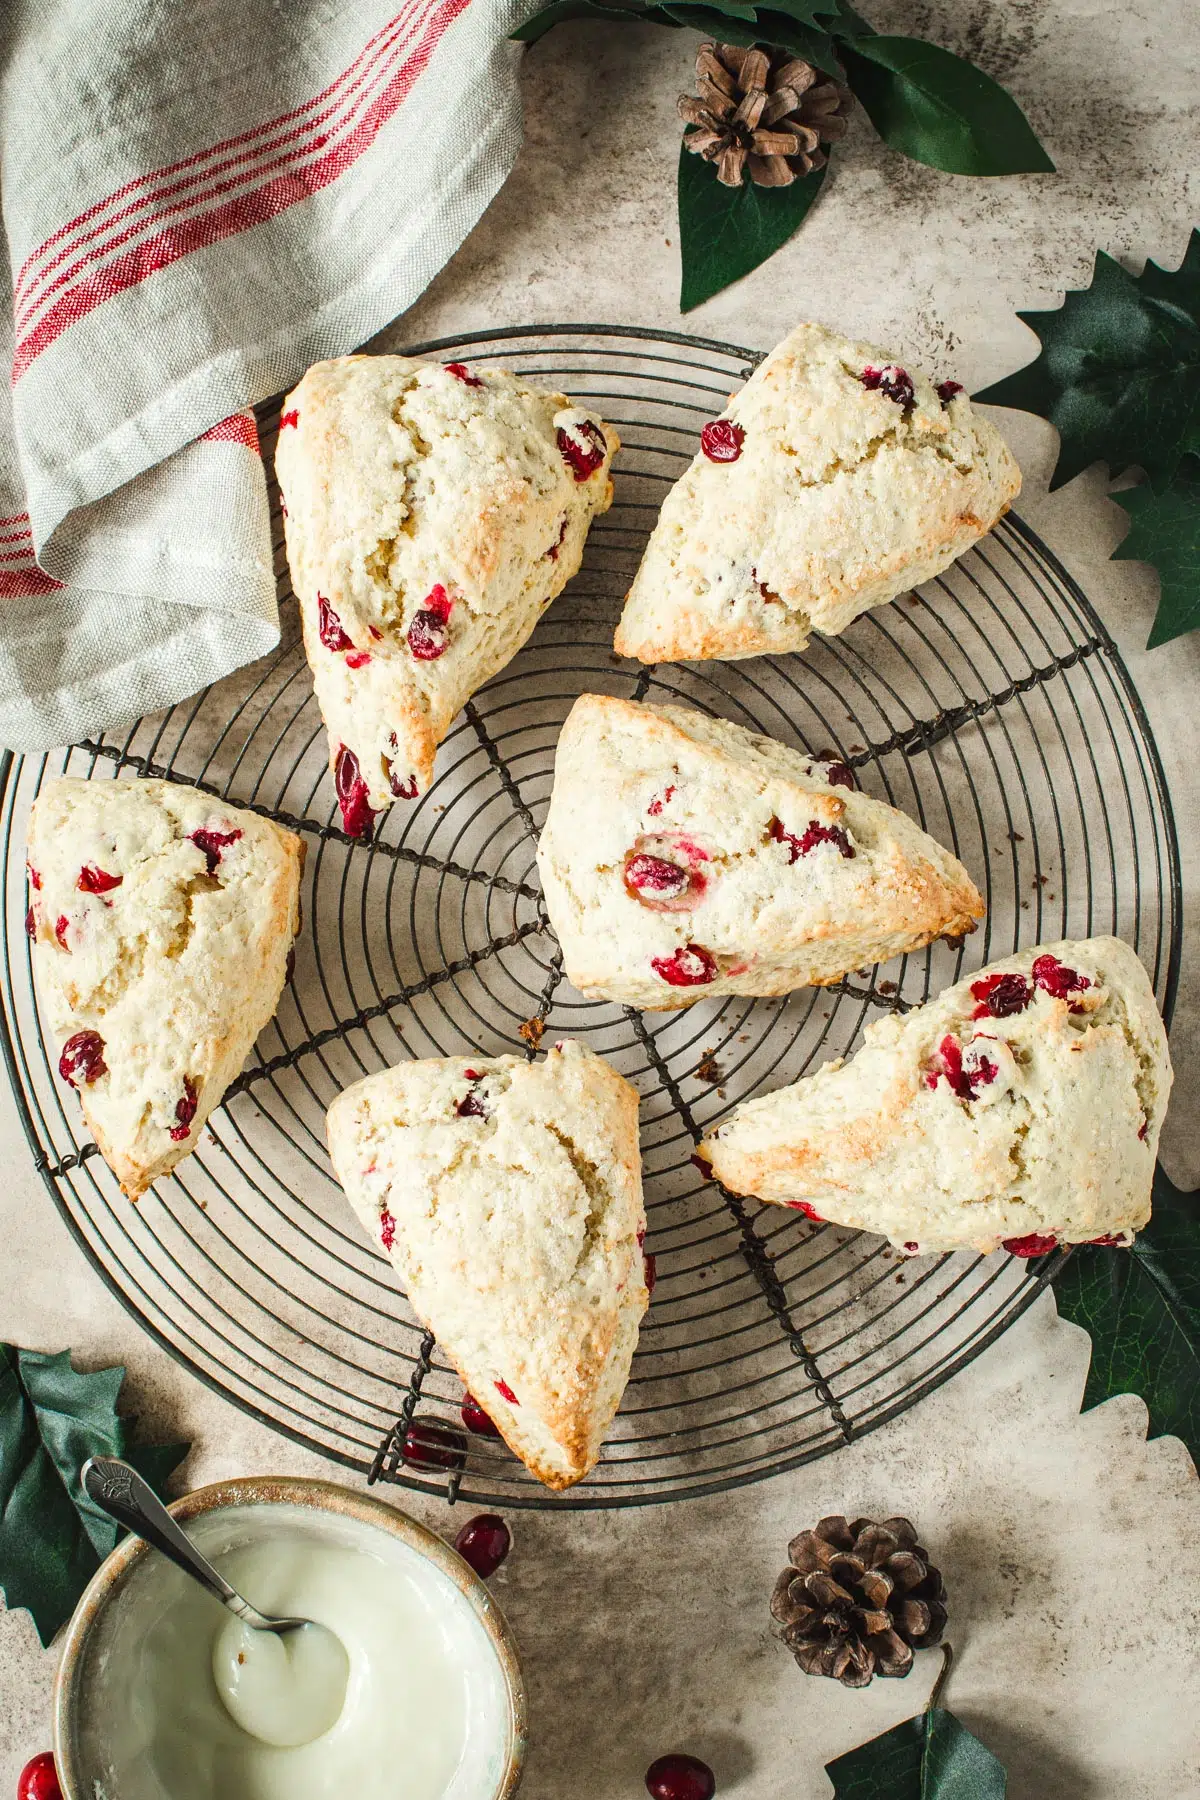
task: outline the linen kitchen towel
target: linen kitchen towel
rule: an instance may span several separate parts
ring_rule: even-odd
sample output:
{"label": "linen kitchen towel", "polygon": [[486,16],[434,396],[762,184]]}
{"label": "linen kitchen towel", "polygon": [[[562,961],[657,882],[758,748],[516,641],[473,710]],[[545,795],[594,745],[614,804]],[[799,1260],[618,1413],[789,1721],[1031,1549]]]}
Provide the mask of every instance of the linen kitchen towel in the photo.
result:
{"label": "linen kitchen towel", "polygon": [[251,405],[291,385],[312,361],[352,350],[411,304],[465,237],[508,173],[521,142],[516,47],[506,36],[535,6],[527,0],[26,0],[0,6],[0,240],[12,283],[0,282],[0,359],[11,365],[11,391],[0,399],[0,744],[25,751],[81,738],[177,701],[272,648],[279,634],[265,480]]}

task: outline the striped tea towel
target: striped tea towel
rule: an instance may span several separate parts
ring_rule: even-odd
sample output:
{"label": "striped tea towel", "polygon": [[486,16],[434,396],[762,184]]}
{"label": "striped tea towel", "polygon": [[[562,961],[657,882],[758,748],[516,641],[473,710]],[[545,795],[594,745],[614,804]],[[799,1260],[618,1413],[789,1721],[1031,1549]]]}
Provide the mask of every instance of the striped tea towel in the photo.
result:
{"label": "striped tea towel", "polygon": [[465,237],[509,172],[521,139],[514,26],[534,8],[522,0],[139,0],[5,0],[0,9],[0,232],[12,286],[0,303],[0,355],[11,363],[11,392],[0,400],[0,744],[32,750],[78,739],[173,703],[269,650],[279,639],[264,477],[250,405],[293,383],[313,360],[350,351],[411,304]]}

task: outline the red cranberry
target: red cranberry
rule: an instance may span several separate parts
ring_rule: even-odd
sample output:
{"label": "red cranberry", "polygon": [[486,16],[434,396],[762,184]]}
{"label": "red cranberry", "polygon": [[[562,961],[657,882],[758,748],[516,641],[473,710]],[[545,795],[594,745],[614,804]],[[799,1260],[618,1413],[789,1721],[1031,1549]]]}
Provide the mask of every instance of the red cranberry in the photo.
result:
{"label": "red cranberry", "polygon": [[683,1752],[675,1752],[660,1757],[653,1762],[645,1773],[645,1785],[653,1800],[712,1800],[716,1792],[716,1782],[712,1770],[699,1759]]}
{"label": "red cranberry", "polygon": [[1105,1234],[1087,1242],[1092,1246],[1130,1248],[1127,1238],[1122,1234]]}
{"label": "red cranberry", "polygon": [[481,1405],[471,1394],[467,1393],[464,1397],[461,1408],[461,1416],[464,1423],[471,1432],[477,1435],[497,1438],[501,1435],[497,1426]]}
{"label": "red cranberry", "polygon": [[963,386],[956,381],[948,379],[937,384],[936,391],[944,408],[956,396],[963,391]]}
{"label": "red cranberry", "polygon": [[474,1092],[470,1092],[456,1103],[456,1112],[459,1117],[477,1117],[487,1119],[489,1113],[482,1097]]}
{"label": "red cranberry", "polygon": [[60,914],[55,921],[54,932],[56,938],[61,947],[65,950],[69,949],[66,939],[70,921],[66,914]]}
{"label": "red cranberry", "polygon": [[353,642],[343,628],[339,616],[324,595],[318,593],[318,608],[319,636],[323,645],[332,652],[343,652],[353,650]]}
{"label": "red cranberry", "polygon": [[919,1254],[919,1244],[915,1241],[906,1241],[903,1246],[905,1253],[910,1254]]}
{"label": "red cranberry", "polygon": [[231,844],[244,836],[240,828],[229,832],[221,832],[211,828],[203,827],[190,834],[190,839],[205,855],[207,872],[210,876],[214,874],[222,859],[223,851]]}
{"label": "red cranberry", "polygon": [[367,784],[362,776],[357,758],[346,746],[339,747],[335,765],[335,787],[345,829],[347,834],[364,842],[370,842],[373,832],[375,813],[369,804]]}
{"label": "red cranberry", "polygon": [[657,1267],[656,1256],[652,1253],[643,1253],[643,1273],[644,1283],[650,1296],[654,1294],[657,1278]]}
{"label": "red cranberry", "polygon": [[1030,1003],[1033,992],[1023,976],[1015,972],[988,975],[974,982],[971,986],[972,997],[979,1002],[971,1015],[975,1019],[990,1016],[998,1019],[1014,1015],[1024,1010]]}
{"label": "red cranberry", "polygon": [[397,799],[411,800],[417,798],[418,788],[417,774],[413,773],[407,781],[401,782],[391,761],[386,761],[386,767],[390,790]]}
{"label": "red cranberry", "polygon": [[1011,1255],[1025,1259],[1036,1258],[1046,1254],[1056,1248],[1058,1240],[1054,1235],[1029,1234],[1023,1237],[1019,1237],[1003,1241],[1003,1247]]}
{"label": "red cranberry", "polygon": [[183,1142],[188,1136],[197,1108],[198,1095],[196,1085],[190,1077],[184,1077],[184,1093],[177,1103],[175,1113],[178,1123],[169,1129],[169,1137],[176,1142]]}
{"label": "red cranberry", "polygon": [[[1082,992],[1092,986],[1091,979],[1065,966],[1053,955],[1046,953],[1035,959],[1032,969],[1033,977],[1037,986],[1053,998],[1066,999],[1073,993]],[[1083,1011],[1082,1007],[1071,1006],[1070,1010],[1074,1012]]]}
{"label": "red cranberry", "polygon": [[669,985],[676,987],[691,987],[709,984],[717,978],[718,970],[714,957],[705,947],[692,943],[676,948],[672,955],[651,958],[651,968]]}
{"label": "red cranberry", "polygon": [[845,830],[839,826],[826,826],[815,820],[809,821],[802,834],[798,836],[787,831],[777,817],[772,817],[768,826],[768,836],[771,841],[787,844],[789,852],[789,865],[794,864],[800,856],[809,854],[822,843],[832,843],[843,858],[853,858],[856,853]]}
{"label": "red cranberry", "polygon": [[42,880],[39,872],[31,865],[28,866],[28,874],[29,880],[34,889],[40,891],[42,884]]}
{"label": "red cranberry", "polygon": [[27,910],[25,921],[25,930],[30,939],[36,939],[37,927],[34,910],[34,908],[31,904]]}
{"label": "red cranberry", "polygon": [[63,1046],[58,1065],[61,1078],[73,1087],[78,1087],[80,1081],[89,1086],[108,1072],[104,1059],[104,1041],[96,1031],[84,1030],[73,1035]]}
{"label": "red cranberry", "polygon": [[824,768],[824,779],[830,785],[843,787],[854,790],[856,786],[855,778],[848,764],[841,760],[823,758]]}
{"label": "red cranberry", "polygon": [[17,1800],[63,1800],[53,1755],[49,1750],[34,1757],[22,1770],[18,1779]]}
{"label": "red cranberry", "polygon": [[907,410],[914,404],[915,396],[914,384],[910,375],[898,365],[887,365],[881,368],[867,366],[859,378],[865,388],[872,391],[876,390]]}
{"label": "red cranberry", "polygon": [[811,1204],[805,1201],[799,1200],[786,1203],[789,1208],[800,1211],[804,1216],[813,1222],[827,1223],[816,1211]]}
{"label": "red cranberry", "polygon": [[483,1514],[472,1518],[461,1528],[454,1541],[454,1547],[480,1578],[486,1580],[499,1568],[506,1558],[511,1547],[511,1534],[504,1520],[498,1515]]}
{"label": "red cranberry", "polygon": [[446,371],[466,385],[473,387],[480,387],[484,385],[482,379],[469,371],[466,365],[459,362],[452,362],[444,365]]}
{"label": "red cranberry", "polygon": [[561,521],[557,538],[555,542],[544,554],[547,559],[557,561],[561,547],[565,539],[568,522],[568,516],[564,514]]}
{"label": "red cranberry", "polygon": [[[1147,1142],[1149,1120],[1143,1119],[1137,1134],[1140,1141]],[[32,917],[32,908],[29,916]],[[28,928],[28,919],[27,921],[27,930]]]}
{"label": "red cranberry", "polygon": [[448,649],[448,622],[453,604],[442,584],[435,584],[426,598],[423,607],[415,614],[406,634],[410,651],[416,660],[436,660]]}
{"label": "red cranberry", "polygon": [[81,868],[77,883],[78,890],[85,893],[101,895],[120,886],[123,881],[123,876],[110,874],[93,865],[85,865]]}
{"label": "red cranberry", "polygon": [[279,431],[289,427],[298,428],[298,409],[291,409],[281,414],[279,425]]}
{"label": "red cranberry", "polygon": [[978,1088],[995,1081],[999,1066],[974,1046],[968,1046],[967,1058],[964,1063],[963,1047],[954,1036],[948,1034],[942,1040],[926,1072],[925,1078],[927,1087],[936,1088],[939,1079],[945,1079],[957,1098],[968,1102],[974,1100]]}
{"label": "red cranberry", "polygon": [[509,1405],[516,1406],[520,1404],[510,1386],[502,1380],[497,1379],[494,1383],[495,1388],[501,1396]]}
{"label": "red cranberry", "polygon": [[358,670],[371,662],[371,655],[369,651],[353,650],[346,655],[346,667],[352,670]]}
{"label": "red cranberry", "polygon": [[646,905],[662,909],[671,903],[689,895],[693,880],[692,871],[668,859],[651,854],[629,851],[626,856],[623,873],[624,885],[631,896]]}
{"label": "red cranberry", "polygon": [[571,426],[569,431],[561,427],[556,430],[556,444],[563,459],[571,469],[576,483],[585,481],[603,464],[607,451],[606,439],[596,424],[588,419]]}
{"label": "red cranberry", "polygon": [[719,463],[732,463],[739,459],[743,448],[745,433],[742,427],[731,420],[719,419],[706,423],[701,432],[701,450],[709,460]]}
{"label": "red cranberry", "polygon": [[394,1244],[396,1228],[396,1220],[386,1207],[381,1210],[380,1217],[380,1235],[382,1247],[387,1251],[391,1250]]}
{"label": "red cranberry", "polygon": [[665,805],[669,803],[676,792],[676,787],[672,784],[665,789],[663,794],[652,799],[647,808],[649,816],[660,816]]}
{"label": "red cranberry", "polygon": [[402,1450],[402,1461],[417,1468],[456,1470],[464,1466],[466,1458],[466,1444],[460,1432],[448,1424],[433,1418],[421,1419],[416,1417],[409,1425],[405,1434]]}

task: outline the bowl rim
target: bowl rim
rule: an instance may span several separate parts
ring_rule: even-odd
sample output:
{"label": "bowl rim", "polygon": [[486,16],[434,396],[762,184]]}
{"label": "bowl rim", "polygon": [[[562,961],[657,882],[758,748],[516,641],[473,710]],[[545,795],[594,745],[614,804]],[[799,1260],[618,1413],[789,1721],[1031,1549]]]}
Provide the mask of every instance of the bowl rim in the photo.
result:
{"label": "bowl rim", "polygon": [[[521,1781],[527,1744],[527,1695],[512,1631],[493,1595],[468,1563],[439,1536],[394,1504],[324,1479],[269,1475],[232,1478],[200,1487],[168,1505],[169,1512],[182,1524],[209,1513],[236,1506],[298,1505],[317,1513],[335,1513],[384,1530],[430,1561],[449,1578],[471,1606],[499,1660],[509,1705],[509,1744],[502,1780],[488,1800],[511,1800]],[[63,1800],[92,1800],[75,1752],[74,1730],[77,1714],[77,1689],[87,1642],[104,1610],[120,1591],[135,1566],[153,1550],[144,1540],[130,1534],[117,1545],[90,1580],[67,1626],[53,1695],[53,1747]]]}

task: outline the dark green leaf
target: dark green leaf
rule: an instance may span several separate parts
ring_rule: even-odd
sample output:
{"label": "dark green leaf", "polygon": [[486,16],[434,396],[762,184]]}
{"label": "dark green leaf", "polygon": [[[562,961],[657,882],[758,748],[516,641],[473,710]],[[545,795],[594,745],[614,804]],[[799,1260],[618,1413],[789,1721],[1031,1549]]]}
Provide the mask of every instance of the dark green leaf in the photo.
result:
{"label": "dark green leaf", "polygon": [[755,22],[742,24],[731,18],[717,16],[710,5],[669,2],[665,0],[658,10],[673,22],[718,37],[721,41],[748,46],[759,43],[771,44],[801,56],[829,75],[841,80],[842,73],[832,40],[827,33],[799,23],[783,12],[757,7]]}
{"label": "dark green leaf", "polygon": [[1155,1174],[1152,1218],[1129,1249],[1085,1248],[1076,1250],[1054,1284],[1059,1313],[1091,1333],[1092,1353],[1083,1404],[1085,1410],[1119,1393],[1137,1392],[1149,1407],[1151,1436],[1169,1433],[1181,1438],[1195,1459],[1200,1459],[1200,1202],[1195,1194],[1181,1193],[1159,1167]]}
{"label": "dark green leaf", "polygon": [[1002,1763],[949,1712],[939,1707],[907,1721],[825,1766],[835,1789],[835,1800],[1005,1800],[1006,1774]]}
{"label": "dark green leaf", "polygon": [[1200,232],[1194,232],[1181,268],[1169,272],[1150,262],[1139,278],[1099,251],[1090,288],[1068,291],[1060,310],[1018,314],[1040,339],[1043,347],[1035,361],[975,396],[980,400],[1039,413],[1057,427],[1062,444],[1051,487],[1056,488],[1099,459],[1118,471],[1135,464],[1145,469],[1154,488],[1166,488],[1185,453],[1200,454]]}
{"label": "dark green leaf", "polygon": [[674,23],[670,20],[656,18],[657,7],[642,5],[640,0],[634,0],[629,6],[600,4],[600,0],[552,0],[549,4],[509,34],[512,39],[528,42],[537,41],[556,24],[575,19],[602,19],[610,21],[641,23],[645,22]]}
{"label": "dark green leaf", "polygon": [[759,188],[747,180],[740,188],[727,188],[717,181],[713,166],[681,146],[678,179],[678,197],[682,264],[681,311],[688,311],[754,269],[784,243],[801,224],[818,193],[826,173],[824,167],[784,188]]}
{"label": "dark green leaf", "polygon": [[1054,167],[1018,105],[1002,87],[970,63],[925,40],[873,35],[842,39],[842,56],[849,83],[881,137],[891,146],[918,161],[951,174],[995,176],[1026,172],[1053,172]]}
{"label": "dark green leaf", "polygon": [[92,1574],[117,1541],[119,1530],[83,1493],[77,1474],[84,1461],[92,1454],[126,1455],[156,1487],[187,1452],[187,1446],[129,1450],[127,1422],[116,1414],[116,1402],[125,1372],[120,1366],[83,1375],[71,1369],[69,1351],[50,1355],[0,1345],[0,1581],[9,1607],[28,1607],[43,1643],[48,1643],[71,1612]]}
{"label": "dark green leaf", "polygon": [[1183,460],[1170,487],[1160,495],[1143,486],[1111,496],[1130,516],[1133,527],[1114,554],[1116,560],[1138,560],[1153,564],[1160,576],[1160,603],[1146,648],[1152,648],[1200,627],[1200,463],[1190,457]]}

